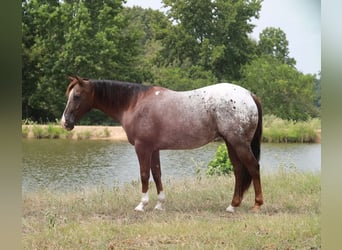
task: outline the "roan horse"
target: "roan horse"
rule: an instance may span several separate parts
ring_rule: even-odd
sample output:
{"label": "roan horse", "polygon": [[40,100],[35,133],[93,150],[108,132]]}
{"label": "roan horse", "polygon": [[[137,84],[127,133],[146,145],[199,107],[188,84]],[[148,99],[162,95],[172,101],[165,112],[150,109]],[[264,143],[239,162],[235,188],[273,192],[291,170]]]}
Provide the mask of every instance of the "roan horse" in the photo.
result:
{"label": "roan horse", "polygon": [[163,210],[165,198],[161,178],[161,171],[159,150],[168,149],[191,149],[205,145],[218,137],[222,137],[227,146],[230,159],[232,163],[235,177],[235,189],[231,204],[225,210],[232,213],[240,205],[244,193],[249,187],[253,180],[255,195],[255,202],[253,210],[258,211],[263,202],[259,168],[260,143],[262,131],[262,112],[261,105],[257,97],[244,88],[233,84],[223,83],[209,86],[191,91],[179,92],[156,86],[148,86],[109,80],[90,80],[77,77],[69,77],[70,81],[66,93],[68,100],[61,121],[63,127],[68,130],[72,130],[76,122],[87,112],[94,108],[100,110],[121,124],[127,135],[129,142],[134,145],[140,166],[140,174],[142,185],[142,198],[135,210],[143,211],[149,200],[148,190],[150,171],[156,184],[158,199],[155,209]]}

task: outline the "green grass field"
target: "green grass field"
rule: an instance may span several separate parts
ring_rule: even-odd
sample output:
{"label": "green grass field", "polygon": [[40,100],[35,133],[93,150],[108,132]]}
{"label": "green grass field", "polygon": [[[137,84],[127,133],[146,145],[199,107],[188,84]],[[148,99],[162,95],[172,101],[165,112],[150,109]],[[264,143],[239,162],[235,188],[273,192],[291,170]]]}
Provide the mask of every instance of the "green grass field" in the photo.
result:
{"label": "green grass field", "polygon": [[320,178],[319,174],[302,173],[282,170],[277,173],[268,175],[262,178],[265,203],[257,214],[251,211],[253,205],[254,193],[252,187],[246,194],[242,205],[235,214],[230,214],[224,211],[231,199],[234,185],[234,177],[205,177],[180,180],[164,180],[164,185],[167,198],[165,211],[154,211],[153,208],[156,203],[155,187],[151,185],[150,194],[150,203],[144,213],[135,212],[134,208],[140,200],[140,183],[135,182],[110,189],[99,188],[69,193],[54,193],[47,191],[23,194],[22,239],[23,249],[317,249],[321,249],[320,224]]}

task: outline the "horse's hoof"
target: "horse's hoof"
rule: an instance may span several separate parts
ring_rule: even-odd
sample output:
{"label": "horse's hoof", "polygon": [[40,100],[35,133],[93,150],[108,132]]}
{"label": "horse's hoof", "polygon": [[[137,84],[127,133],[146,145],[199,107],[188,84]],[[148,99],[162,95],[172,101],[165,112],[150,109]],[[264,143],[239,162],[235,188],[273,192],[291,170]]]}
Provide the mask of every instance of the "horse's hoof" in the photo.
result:
{"label": "horse's hoof", "polygon": [[230,213],[234,213],[235,211],[235,207],[231,205],[229,205],[226,210],[226,211]]}
{"label": "horse's hoof", "polygon": [[141,203],[133,210],[140,212],[144,212],[144,207],[143,203]]}
{"label": "horse's hoof", "polygon": [[163,211],[165,210],[163,207],[161,202],[158,202],[156,206],[155,205],[154,210]]}
{"label": "horse's hoof", "polygon": [[253,209],[251,210],[254,212],[259,212],[260,210],[260,206],[258,205],[254,205]]}
{"label": "horse's hoof", "polygon": [[144,212],[144,209],[136,207],[134,210],[138,212]]}

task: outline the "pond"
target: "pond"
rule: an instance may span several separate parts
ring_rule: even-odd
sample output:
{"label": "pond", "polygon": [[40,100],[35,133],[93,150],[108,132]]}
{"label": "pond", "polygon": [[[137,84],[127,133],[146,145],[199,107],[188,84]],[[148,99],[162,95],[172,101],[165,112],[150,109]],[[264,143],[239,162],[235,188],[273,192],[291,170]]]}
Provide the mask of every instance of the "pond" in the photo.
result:
{"label": "pond", "polygon": [[[48,140],[23,139],[22,144],[22,192],[35,192],[40,190],[69,191],[81,190],[86,187],[98,186],[102,185],[109,188],[129,182],[139,180],[139,166],[136,154],[133,146],[126,142],[119,142],[100,140]],[[301,171],[321,172],[321,144],[275,144],[263,143],[261,151],[261,168],[262,174],[271,173],[282,167],[289,168],[295,168]],[[162,180],[182,178],[186,176],[195,176],[198,169],[204,174],[208,163],[212,158],[221,142],[214,142],[193,150],[161,151]]]}

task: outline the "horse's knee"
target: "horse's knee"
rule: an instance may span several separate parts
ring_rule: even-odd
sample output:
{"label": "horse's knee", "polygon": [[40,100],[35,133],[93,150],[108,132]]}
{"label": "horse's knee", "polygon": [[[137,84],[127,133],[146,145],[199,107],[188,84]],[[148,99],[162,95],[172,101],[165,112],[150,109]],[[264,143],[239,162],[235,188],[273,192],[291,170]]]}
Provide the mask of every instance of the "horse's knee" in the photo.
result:
{"label": "horse's knee", "polygon": [[150,175],[150,174],[146,172],[142,172],[140,175],[141,181],[144,183],[149,181]]}

